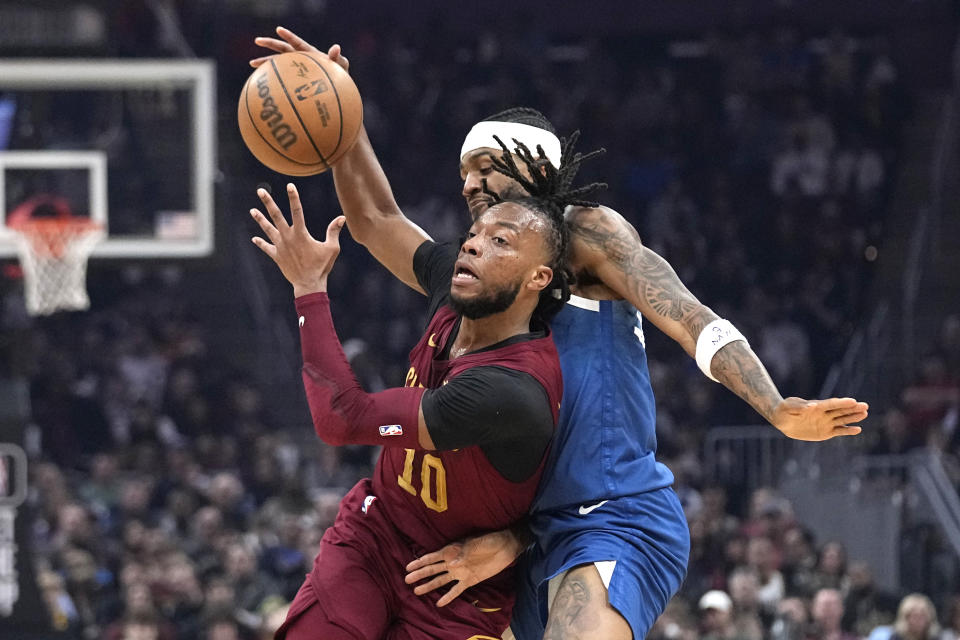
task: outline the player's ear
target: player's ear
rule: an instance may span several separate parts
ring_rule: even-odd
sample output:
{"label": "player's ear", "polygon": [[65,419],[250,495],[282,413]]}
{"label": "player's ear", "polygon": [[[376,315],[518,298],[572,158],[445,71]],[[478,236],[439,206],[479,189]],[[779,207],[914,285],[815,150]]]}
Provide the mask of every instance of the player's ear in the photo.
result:
{"label": "player's ear", "polygon": [[527,285],[531,290],[538,291],[545,289],[549,285],[553,278],[553,271],[549,266],[543,265],[539,265],[534,270],[531,278]]}

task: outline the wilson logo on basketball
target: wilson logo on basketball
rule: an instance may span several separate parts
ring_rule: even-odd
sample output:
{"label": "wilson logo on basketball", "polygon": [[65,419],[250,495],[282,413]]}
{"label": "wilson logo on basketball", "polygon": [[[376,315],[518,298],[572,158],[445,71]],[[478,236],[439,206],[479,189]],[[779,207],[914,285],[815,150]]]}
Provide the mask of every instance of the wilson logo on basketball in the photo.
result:
{"label": "wilson logo on basketball", "polygon": [[269,127],[273,137],[283,149],[288,149],[297,142],[297,137],[289,125],[283,122],[283,116],[270,92],[268,78],[263,74],[256,79],[258,94],[262,101],[262,109],[259,116]]}

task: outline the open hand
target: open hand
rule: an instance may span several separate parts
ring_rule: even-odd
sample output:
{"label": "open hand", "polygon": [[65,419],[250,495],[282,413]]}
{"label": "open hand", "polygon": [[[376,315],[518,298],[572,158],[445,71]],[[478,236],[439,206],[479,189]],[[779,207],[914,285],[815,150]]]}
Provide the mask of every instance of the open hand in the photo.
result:
{"label": "open hand", "polygon": [[339,234],[345,222],[344,216],[338,216],[328,225],[326,241],[322,242],[315,240],[306,228],[302,206],[295,185],[287,184],[287,190],[291,213],[292,225],[288,224],[283,214],[266,189],[258,189],[257,193],[269,215],[269,220],[257,209],[251,209],[250,213],[270,242],[258,236],[252,238],[253,243],[271,258],[277,264],[284,276],[294,287],[294,295],[298,297],[312,293],[326,291],[328,275],[340,251]]}
{"label": "open hand", "polygon": [[834,398],[810,401],[795,397],[790,397],[782,400],[774,410],[772,422],[778,429],[790,438],[807,441],[821,441],[840,436],[850,436],[860,434],[861,428],[854,424],[863,420],[868,416],[868,403],[859,402],[852,398]]}
{"label": "open hand", "polygon": [[[269,37],[255,37],[255,44],[278,53],[283,53],[295,51],[320,53],[320,50],[307,42],[288,29],[278,26],[276,32],[280,39]],[[327,54],[330,59],[341,66],[345,71],[349,71],[349,61],[342,53],[340,45],[335,43],[329,49]],[[270,56],[264,56],[250,60],[250,65],[256,68],[268,60]]]}
{"label": "open hand", "polygon": [[447,545],[438,551],[426,554],[409,563],[406,568],[408,573],[405,578],[406,584],[413,584],[431,576],[436,577],[414,588],[415,595],[423,595],[450,583],[456,583],[437,602],[438,608],[447,605],[467,589],[499,573],[512,564],[523,549],[514,534],[508,530],[492,532]]}

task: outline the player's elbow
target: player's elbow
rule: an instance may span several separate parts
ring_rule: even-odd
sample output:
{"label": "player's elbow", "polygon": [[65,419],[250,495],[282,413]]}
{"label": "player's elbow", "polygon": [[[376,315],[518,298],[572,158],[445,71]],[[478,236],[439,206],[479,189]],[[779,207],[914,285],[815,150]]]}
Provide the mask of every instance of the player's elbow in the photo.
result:
{"label": "player's elbow", "polygon": [[403,214],[398,209],[370,208],[357,215],[347,216],[347,226],[351,236],[355,241],[369,249],[371,245],[383,240],[388,224]]}
{"label": "player's elbow", "polygon": [[342,446],[350,444],[349,440],[346,435],[345,431],[336,424],[339,421],[321,418],[319,419],[314,419],[314,428],[317,435],[321,441],[330,446]]}

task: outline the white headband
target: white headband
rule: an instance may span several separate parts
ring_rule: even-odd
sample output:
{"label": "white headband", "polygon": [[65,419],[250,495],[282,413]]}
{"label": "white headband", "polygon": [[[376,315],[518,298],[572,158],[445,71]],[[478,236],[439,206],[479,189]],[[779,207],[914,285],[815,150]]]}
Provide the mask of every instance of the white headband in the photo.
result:
{"label": "white headband", "polygon": [[520,123],[493,121],[483,121],[474,125],[466,137],[461,150],[461,159],[468,153],[477,149],[487,147],[496,149],[500,148],[493,136],[499,137],[508,148],[513,148],[513,138],[525,144],[537,158],[537,145],[542,146],[545,155],[555,168],[559,168],[561,156],[561,143],[557,136],[546,130],[533,126]]}

